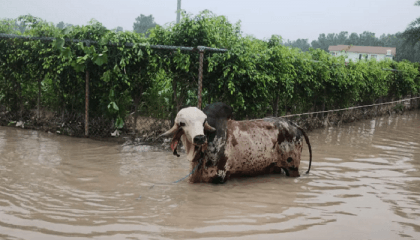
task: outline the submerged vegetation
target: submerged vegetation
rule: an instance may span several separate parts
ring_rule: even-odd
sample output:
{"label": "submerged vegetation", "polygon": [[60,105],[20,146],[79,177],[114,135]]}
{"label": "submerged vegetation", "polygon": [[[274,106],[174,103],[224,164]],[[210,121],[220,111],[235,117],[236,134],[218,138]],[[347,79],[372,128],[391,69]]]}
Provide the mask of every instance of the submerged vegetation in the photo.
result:
{"label": "submerged vegetation", "polygon": [[[11,20],[3,19],[0,23],[0,33],[40,37],[54,37],[54,41],[0,37],[0,107],[2,112],[19,112],[20,118],[24,118],[26,112],[39,106],[62,115],[70,113],[83,116],[85,109],[85,78],[89,77],[90,116],[111,119],[115,128],[123,128],[129,113],[163,119],[170,119],[183,105],[197,105],[197,91],[199,56],[197,52],[151,49],[150,45],[188,46],[192,47],[203,46],[228,49],[227,53],[214,53],[206,52],[204,60],[203,95],[203,105],[218,101],[222,101],[233,106],[236,119],[257,118],[269,115],[280,116],[288,112],[297,113],[309,111],[325,110],[398,99],[404,96],[420,94],[419,64],[407,61],[387,61],[363,60],[346,64],[343,57],[334,57],[322,49],[311,49],[307,51],[283,45],[281,37],[273,35],[268,41],[242,35],[240,23],[232,24],[223,16],[218,16],[208,11],[204,11],[197,15],[184,15],[180,23],[163,26],[157,25],[145,33],[109,30],[93,19],[87,26],[57,26],[32,16],[24,16]],[[95,42],[73,42],[68,39],[90,40]],[[19,26],[25,26],[23,34]],[[123,44],[134,43],[129,47]]]}

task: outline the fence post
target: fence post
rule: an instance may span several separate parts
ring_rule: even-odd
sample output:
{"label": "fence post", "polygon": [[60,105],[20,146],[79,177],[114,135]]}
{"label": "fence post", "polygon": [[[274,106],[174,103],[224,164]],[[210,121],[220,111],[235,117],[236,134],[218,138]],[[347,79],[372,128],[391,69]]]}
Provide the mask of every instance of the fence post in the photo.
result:
{"label": "fence post", "polygon": [[86,83],[85,90],[85,137],[88,137],[89,135],[89,72],[90,71],[86,70],[86,74],[85,85]]}
{"label": "fence post", "polygon": [[172,80],[172,86],[173,94],[172,99],[173,103],[171,115],[171,126],[173,126],[175,122],[174,121],[176,117],[178,110],[177,90],[177,80],[178,79],[174,78]]}
{"label": "fence post", "polygon": [[199,73],[198,80],[199,78],[198,85],[198,104],[197,108],[201,109],[202,103],[202,86],[203,70],[203,66],[204,50],[200,49],[198,46],[200,55],[199,58]]}
{"label": "fence post", "polygon": [[39,78],[38,81],[38,95],[37,110],[37,119],[39,122],[40,118],[40,103],[41,99],[40,101],[41,97],[41,78]]}

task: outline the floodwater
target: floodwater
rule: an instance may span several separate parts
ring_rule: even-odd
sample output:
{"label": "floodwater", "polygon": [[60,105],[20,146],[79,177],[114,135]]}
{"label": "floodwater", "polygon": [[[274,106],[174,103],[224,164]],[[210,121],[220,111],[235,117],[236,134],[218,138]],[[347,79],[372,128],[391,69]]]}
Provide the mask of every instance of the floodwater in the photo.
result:
{"label": "floodwater", "polygon": [[168,151],[159,151],[148,146],[119,145],[112,143],[60,136],[37,131],[0,127],[0,239],[237,239],[420,239],[420,111],[414,111],[402,115],[366,120],[341,126],[315,130],[309,133],[314,156],[311,173],[304,175],[308,164],[308,150],[305,144],[300,178],[289,178],[283,175],[274,175],[251,178],[233,179],[222,185],[204,184],[190,184],[185,181],[175,184],[170,184],[190,173],[190,166],[182,154],[179,159]]}

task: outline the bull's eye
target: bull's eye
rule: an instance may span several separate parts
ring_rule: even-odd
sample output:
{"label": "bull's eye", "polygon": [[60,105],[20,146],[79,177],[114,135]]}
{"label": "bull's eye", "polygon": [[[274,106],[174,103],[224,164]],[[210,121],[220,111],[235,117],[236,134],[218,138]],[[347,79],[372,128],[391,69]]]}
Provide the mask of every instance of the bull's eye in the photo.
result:
{"label": "bull's eye", "polygon": [[180,126],[182,127],[186,125],[184,122],[180,122]]}

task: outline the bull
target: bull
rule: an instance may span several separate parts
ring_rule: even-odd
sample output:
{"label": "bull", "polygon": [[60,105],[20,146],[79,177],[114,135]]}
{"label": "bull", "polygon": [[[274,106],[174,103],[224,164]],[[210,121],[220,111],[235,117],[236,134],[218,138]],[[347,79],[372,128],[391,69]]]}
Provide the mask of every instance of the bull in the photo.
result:
{"label": "bull", "polygon": [[172,128],[159,137],[166,137],[173,136],[171,143],[173,154],[179,156],[177,152],[178,145],[181,140],[188,158],[191,163],[193,171],[188,180],[193,183],[201,182],[210,183],[222,183],[233,177],[248,176],[254,176],[264,174],[285,172],[288,177],[300,177],[299,168],[304,138],[308,146],[310,155],[309,167],[306,173],[310,171],[312,159],[312,152],[309,139],[303,129],[291,122],[281,118],[269,118],[254,120],[238,121],[232,120],[233,108],[223,103],[215,103],[209,105],[202,111],[195,107],[184,108],[179,111],[176,117]]}

